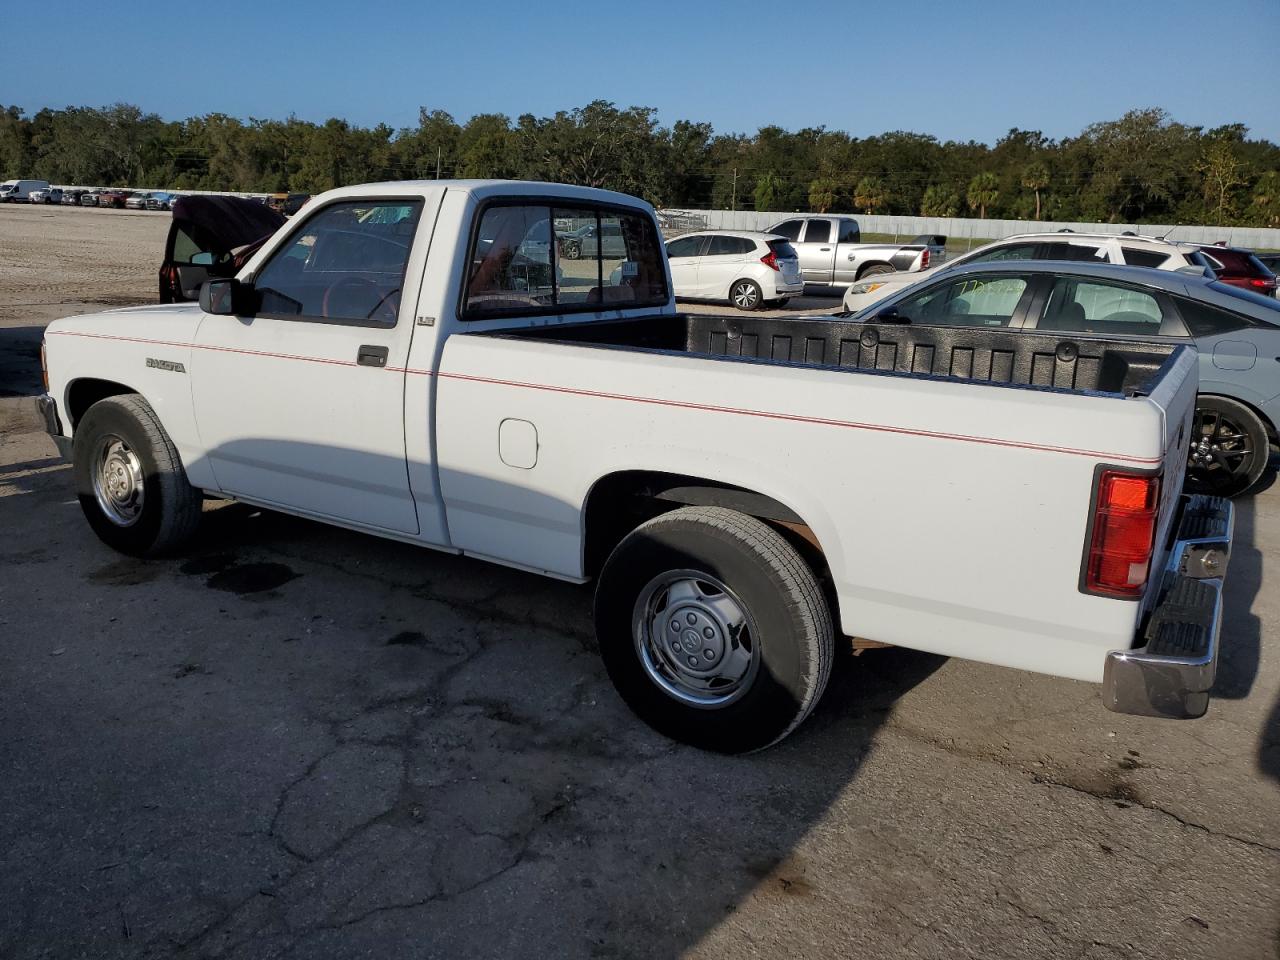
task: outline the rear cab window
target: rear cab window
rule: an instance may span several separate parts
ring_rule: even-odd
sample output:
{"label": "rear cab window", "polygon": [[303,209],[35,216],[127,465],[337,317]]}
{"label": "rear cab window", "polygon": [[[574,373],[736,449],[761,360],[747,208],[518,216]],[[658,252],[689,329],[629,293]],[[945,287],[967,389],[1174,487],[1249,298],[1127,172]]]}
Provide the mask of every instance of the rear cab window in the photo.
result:
{"label": "rear cab window", "polygon": [[[663,247],[651,217],[640,211],[583,203],[558,205],[551,201],[499,201],[482,206],[473,229],[461,317],[468,320],[515,315],[527,316],[666,305],[669,300]],[[671,255],[695,255],[704,238],[683,238],[689,252]],[[677,250],[686,249],[678,238],[671,246]]]}
{"label": "rear cab window", "polygon": [[770,251],[779,259],[798,259],[797,251],[787,240],[772,239],[767,241],[767,245]]}

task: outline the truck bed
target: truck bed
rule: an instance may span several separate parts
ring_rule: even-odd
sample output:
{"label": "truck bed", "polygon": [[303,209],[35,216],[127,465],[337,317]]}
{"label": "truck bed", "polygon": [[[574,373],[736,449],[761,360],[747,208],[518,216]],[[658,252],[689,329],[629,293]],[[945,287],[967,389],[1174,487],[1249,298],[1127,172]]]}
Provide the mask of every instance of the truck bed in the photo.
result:
{"label": "truck bed", "polygon": [[1149,393],[1162,367],[1184,346],[1169,343],[1025,332],[1004,329],[893,324],[855,323],[836,319],[764,318],[680,314],[622,320],[563,324],[518,330],[497,331],[488,335],[624,349],[729,358],[760,362],[844,369],[1086,393],[1134,396]]}

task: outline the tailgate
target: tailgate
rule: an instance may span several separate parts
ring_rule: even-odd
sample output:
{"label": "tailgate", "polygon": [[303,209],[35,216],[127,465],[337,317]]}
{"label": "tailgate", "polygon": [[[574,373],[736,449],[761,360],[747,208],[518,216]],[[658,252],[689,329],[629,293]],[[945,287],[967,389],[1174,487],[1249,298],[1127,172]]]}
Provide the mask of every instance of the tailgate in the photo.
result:
{"label": "tailgate", "polygon": [[1155,385],[1145,401],[1155,404],[1163,413],[1163,450],[1161,474],[1159,518],[1155,541],[1157,548],[1151,564],[1152,573],[1143,602],[1143,613],[1157,600],[1160,578],[1155,572],[1163,569],[1170,548],[1186,473],[1195,404],[1198,388],[1198,357],[1193,348],[1182,346],[1168,357],[1158,374]]}

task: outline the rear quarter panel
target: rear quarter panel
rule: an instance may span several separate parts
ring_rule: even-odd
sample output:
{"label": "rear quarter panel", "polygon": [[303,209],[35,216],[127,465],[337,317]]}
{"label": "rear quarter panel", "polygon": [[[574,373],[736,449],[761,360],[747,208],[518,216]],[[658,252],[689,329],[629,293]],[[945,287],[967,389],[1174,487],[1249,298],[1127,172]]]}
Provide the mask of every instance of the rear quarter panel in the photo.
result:
{"label": "rear quarter panel", "polygon": [[[1165,446],[1164,411],[1150,401],[990,386],[958,382],[455,334],[447,340],[439,370],[437,435],[441,487],[454,546],[574,579],[583,575],[583,508],[594,483],[616,471],[655,469],[756,489],[790,507],[813,529],[830,565],[844,633],[918,649],[1087,680],[1100,680],[1106,649],[1130,645],[1139,604],[1080,594],[1078,583],[1095,468],[1101,462],[1146,469],[1160,466]],[[507,466],[499,455],[499,430],[507,418],[534,424],[538,460],[531,469]]]}

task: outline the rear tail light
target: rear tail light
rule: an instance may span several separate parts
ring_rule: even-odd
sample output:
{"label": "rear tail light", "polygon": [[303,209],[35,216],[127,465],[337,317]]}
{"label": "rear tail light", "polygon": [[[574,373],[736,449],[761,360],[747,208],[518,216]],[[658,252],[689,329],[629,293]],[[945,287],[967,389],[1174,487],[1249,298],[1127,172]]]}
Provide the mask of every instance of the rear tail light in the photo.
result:
{"label": "rear tail light", "polygon": [[1276,284],[1276,279],[1256,278],[1249,278],[1248,282],[1251,288],[1262,290],[1268,290],[1273,288]]}
{"label": "rear tail light", "polygon": [[921,266],[920,268],[922,271],[928,269],[930,262],[930,252],[927,247],[922,251]]}
{"label": "rear tail light", "polygon": [[40,360],[43,389],[47,394],[49,390],[49,381],[47,365],[45,344],[42,339],[40,350]]}
{"label": "rear tail light", "polygon": [[760,259],[763,264],[776,271],[780,270],[776,252],[770,250],[770,252],[765,256]]}
{"label": "rear tail light", "polygon": [[1099,476],[1083,586],[1085,592],[1121,598],[1136,598],[1142,595],[1150,575],[1159,505],[1160,477],[1151,475],[1132,474],[1106,469]]}

